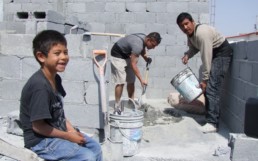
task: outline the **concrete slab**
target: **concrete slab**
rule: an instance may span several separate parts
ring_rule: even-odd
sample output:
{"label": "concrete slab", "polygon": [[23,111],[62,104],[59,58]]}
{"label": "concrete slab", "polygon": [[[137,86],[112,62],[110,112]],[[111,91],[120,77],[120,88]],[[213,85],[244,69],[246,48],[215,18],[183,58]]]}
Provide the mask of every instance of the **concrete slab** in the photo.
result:
{"label": "concrete slab", "polygon": [[[141,140],[140,148],[137,154],[131,157],[124,157],[123,161],[230,161],[230,149],[228,145],[229,130],[222,122],[218,133],[203,134],[198,128],[204,123],[204,116],[200,115],[187,114],[186,112],[177,110],[169,105],[165,99],[163,100],[146,100],[150,107],[144,116],[153,123],[145,122],[145,126],[142,127],[143,132],[143,136]],[[0,119],[1,123],[0,134],[1,138],[16,145],[18,147],[23,147],[23,141],[22,137],[8,134],[5,131],[6,122],[3,122],[4,118]],[[111,142],[108,140],[102,144],[104,159],[104,161],[115,161],[111,158],[119,151],[111,151]]]}

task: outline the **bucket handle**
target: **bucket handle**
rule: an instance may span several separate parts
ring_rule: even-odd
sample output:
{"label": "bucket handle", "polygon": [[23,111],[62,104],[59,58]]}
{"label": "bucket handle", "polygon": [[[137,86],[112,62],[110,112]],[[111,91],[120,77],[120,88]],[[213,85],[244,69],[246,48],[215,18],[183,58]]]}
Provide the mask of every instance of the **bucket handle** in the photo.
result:
{"label": "bucket handle", "polygon": [[[127,134],[126,134],[122,131],[119,125],[119,122],[116,120],[114,120],[114,121],[116,125],[119,129],[120,133],[126,138],[131,141],[137,141],[141,139],[131,139]],[[141,136],[140,138],[142,137],[142,133]]]}
{"label": "bucket handle", "polygon": [[134,109],[132,110],[136,111],[137,109],[137,108],[136,104],[134,100],[130,98],[128,98],[129,100],[133,102],[134,106]]}

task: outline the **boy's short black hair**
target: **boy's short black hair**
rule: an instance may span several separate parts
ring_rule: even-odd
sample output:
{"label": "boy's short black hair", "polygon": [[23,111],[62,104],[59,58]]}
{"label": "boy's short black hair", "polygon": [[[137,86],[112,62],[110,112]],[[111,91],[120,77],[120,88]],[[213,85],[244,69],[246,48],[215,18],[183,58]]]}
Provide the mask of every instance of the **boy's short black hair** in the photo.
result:
{"label": "boy's short black hair", "polygon": [[53,30],[43,30],[37,34],[33,40],[33,53],[37,61],[40,63],[36,56],[36,53],[39,52],[43,53],[47,58],[48,54],[48,53],[52,46],[53,47],[54,45],[61,44],[67,46],[67,42],[65,38],[60,32]]}
{"label": "boy's short black hair", "polygon": [[192,22],[194,21],[192,17],[189,13],[185,12],[183,12],[179,14],[177,18],[177,22],[178,26],[182,21],[183,23],[184,19],[187,19]]}
{"label": "boy's short black hair", "polygon": [[161,37],[159,33],[157,32],[152,32],[148,34],[147,37],[157,42],[158,45],[160,43],[162,38]]}

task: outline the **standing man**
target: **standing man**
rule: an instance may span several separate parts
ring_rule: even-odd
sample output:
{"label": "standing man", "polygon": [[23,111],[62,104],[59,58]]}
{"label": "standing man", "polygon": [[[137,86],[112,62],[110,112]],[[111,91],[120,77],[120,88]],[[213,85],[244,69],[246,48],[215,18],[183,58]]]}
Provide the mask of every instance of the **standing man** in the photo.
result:
{"label": "standing man", "polygon": [[115,84],[116,84],[115,89],[115,111],[119,114],[121,113],[121,109],[119,109],[121,96],[122,96],[124,84],[127,83],[127,90],[129,98],[134,99],[135,84],[135,76],[138,78],[142,86],[147,85],[147,82],[143,79],[137,66],[139,56],[142,56],[146,62],[151,63],[152,59],[147,56],[146,49],[154,49],[161,41],[160,33],[153,32],[147,35],[141,33],[128,35],[118,40],[114,45],[111,50],[111,66],[112,78]]}
{"label": "standing man", "polygon": [[185,52],[185,53],[181,61],[185,64],[187,64],[189,59],[193,56],[200,51],[202,63],[203,63],[202,75],[202,79],[200,83],[200,89],[201,87],[205,96],[206,116],[206,123],[201,129],[203,133],[217,132],[218,128],[220,111],[220,93],[225,75],[227,72],[232,58],[232,54],[233,50],[226,39],[212,27],[204,24],[196,24],[190,14],[184,12],[179,14],[177,18],[177,23],[180,29],[187,35],[188,41],[189,50]]}

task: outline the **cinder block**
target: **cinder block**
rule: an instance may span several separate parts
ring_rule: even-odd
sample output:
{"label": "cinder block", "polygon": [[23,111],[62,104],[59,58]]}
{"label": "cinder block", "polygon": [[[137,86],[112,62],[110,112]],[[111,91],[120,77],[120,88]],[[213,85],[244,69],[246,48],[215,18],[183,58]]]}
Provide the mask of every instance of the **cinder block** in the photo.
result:
{"label": "cinder block", "polygon": [[126,34],[139,33],[145,33],[145,24],[129,24],[125,26],[125,28]]}
{"label": "cinder block", "polygon": [[65,24],[72,25],[70,26],[79,25],[79,22],[78,17],[71,15],[67,15],[65,18]]}
{"label": "cinder block", "polygon": [[164,24],[151,23],[148,25],[146,25],[146,33],[155,32],[153,31],[157,32],[162,35],[162,34],[166,34],[167,32],[167,26]]}
{"label": "cinder block", "polygon": [[19,110],[20,105],[20,101],[18,100],[5,100],[1,99],[0,102],[0,116],[2,116],[3,117],[8,115],[8,113],[10,113],[12,111]]}
{"label": "cinder block", "polygon": [[83,81],[92,82],[96,81],[93,72],[93,63],[91,59],[75,58],[72,59],[71,58],[65,71],[63,74],[63,78],[66,80],[71,81]]}
{"label": "cinder block", "polygon": [[188,2],[179,2],[181,3],[175,2],[169,2],[171,3],[167,3],[167,12],[178,13],[179,13],[183,11],[188,11],[189,7],[188,9]]}
{"label": "cinder block", "polygon": [[49,22],[38,22],[37,25],[37,32],[39,33],[40,31],[47,30],[47,29],[50,30],[54,30],[58,31],[63,34],[64,34],[64,24],[60,24]]}
{"label": "cinder block", "polygon": [[1,30],[4,31],[6,31],[6,33],[10,33],[21,34],[25,34],[25,23],[23,22],[14,22],[6,21],[2,21],[1,23],[0,21],[1,26]]}
{"label": "cinder block", "polygon": [[64,107],[67,118],[71,121],[74,126],[86,127],[91,128],[97,128],[99,129],[104,127],[103,120],[103,116],[101,112],[101,107],[98,105],[91,105],[83,104],[85,105],[79,104],[66,104]]}
{"label": "cinder block", "polygon": [[147,9],[145,9],[149,12],[156,12],[154,13],[159,12],[157,13],[163,12],[167,12],[167,3],[165,2],[149,2],[151,3],[147,3]]}
{"label": "cinder block", "polygon": [[26,27],[26,29],[25,33],[28,34],[36,34],[37,32],[37,22],[33,20],[29,20],[24,22]]}
{"label": "cinder block", "polygon": [[109,23],[111,24],[106,24],[106,32],[109,33],[124,33],[125,32],[124,29],[124,24],[116,23]]}
{"label": "cinder block", "polygon": [[171,67],[171,64],[176,64],[176,60],[175,57],[167,56],[159,56],[161,57],[156,57],[155,60],[156,67],[162,67],[160,68],[165,67]]}
{"label": "cinder block", "polygon": [[231,148],[231,156],[230,156],[232,161],[257,161],[258,159],[258,155],[257,151],[258,147],[258,139],[256,138],[249,137],[244,134],[240,133],[230,133],[229,140],[229,145]]}
{"label": "cinder block", "polygon": [[84,86],[84,82],[82,81],[75,81],[77,82],[67,81],[63,80],[62,83],[66,92],[67,93],[65,98],[64,101],[66,102],[80,104],[84,104],[85,100],[84,102],[84,95],[85,91]]}
{"label": "cinder block", "polygon": [[23,132],[21,128],[21,124],[19,120],[19,110],[15,110],[17,111],[13,111],[9,113],[8,112],[7,121],[7,133],[16,135],[21,136],[23,135]]}
{"label": "cinder block", "polygon": [[131,12],[127,12],[125,13],[121,13],[116,15],[116,19],[117,23],[133,23],[134,21],[135,14]]}
{"label": "cinder block", "polygon": [[34,11],[33,14],[34,17],[32,17],[38,21],[53,22],[53,23],[62,24],[64,25],[65,24],[65,20],[64,16],[59,13],[55,11],[49,10],[45,11]]}
{"label": "cinder block", "polygon": [[166,34],[162,35],[162,44],[165,45],[176,45],[177,44],[176,40],[176,36],[175,35],[171,35]]}
{"label": "cinder block", "polygon": [[247,59],[250,61],[258,61],[258,41],[249,41],[247,44]]}
{"label": "cinder block", "polygon": [[169,25],[177,23],[176,22],[177,14],[173,13],[156,13],[156,20],[157,18],[156,23],[162,24],[166,24]]}
{"label": "cinder block", "polygon": [[12,79],[19,79],[20,77],[20,62],[19,58],[15,57],[7,56],[0,55],[0,76],[1,78]]}
{"label": "cinder block", "polygon": [[92,105],[96,105],[101,104],[100,91],[99,84],[97,83],[92,83],[90,84],[89,84],[85,92],[85,100],[86,104]]}
{"label": "cinder block", "polygon": [[146,3],[131,2],[125,4],[127,5],[124,7],[126,7],[126,11],[129,12],[146,12]]}
{"label": "cinder block", "polygon": [[251,82],[253,72],[252,74],[252,63],[247,61],[244,61],[240,63],[240,77],[241,79],[246,81]]}
{"label": "cinder block", "polygon": [[237,59],[246,60],[247,58],[247,42],[245,41],[239,41],[241,42],[237,42],[235,47],[233,49],[233,53],[234,57],[232,58]]}
{"label": "cinder block", "polygon": [[1,99],[8,100],[14,100],[12,101],[19,100],[20,98],[22,89],[24,85],[24,82],[20,80],[15,80],[11,79],[13,80],[5,80],[1,81],[0,87],[1,89],[0,93],[1,97]]}
{"label": "cinder block", "polygon": [[125,8],[125,3],[115,2],[107,2],[105,6],[105,11],[108,12],[122,13],[126,11]]}
{"label": "cinder block", "polygon": [[150,50],[147,52],[150,57],[153,58],[159,56],[167,55],[166,52],[166,46],[161,43],[156,47],[154,48],[156,49]]}
{"label": "cinder block", "polygon": [[208,12],[206,13],[201,13],[199,17],[199,21],[200,23],[209,24],[210,22],[210,16]]}
{"label": "cinder block", "polygon": [[24,34],[1,34],[1,40],[5,40],[3,41],[1,41],[1,52],[7,55],[24,56],[31,56],[32,51],[32,47],[31,45],[32,41],[35,36],[36,35]]}
{"label": "cinder block", "polygon": [[82,35],[68,34],[69,35],[65,35],[67,42],[67,49],[68,47],[70,57],[80,57],[84,54],[82,54],[83,51],[81,47],[82,41]]}
{"label": "cinder block", "polygon": [[146,13],[138,12],[140,13],[135,13],[135,23],[140,23],[138,24],[145,23],[155,23],[156,21],[156,14],[154,13]]}
{"label": "cinder block", "polygon": [[105,13],[100,13],[96,14],[100,17],[98,17],[98,22],[101,23],[116,23],[115,19],[116,21],[116,14],[118,13],[112,12],[103,12]]}
{"label": "cinder block", "polygon": [[105,24],[102,23],[92,22],[90,23],[89,24],[90,27],[89,31],[96,32],[105,32]]}
{"label": "cinder block", "polygon": [[29,0],[14,0],[14,3],[29,3],[31,1]]}
{"label": "cinder block", "polygon": [[38,63],[33,55],[33,54],[32,52],[30,57],[26,57],[22,59],[22,66],[21,64],[22,73],[21,73],[23,81],[24,80],[29,79],[36,71],[40,69],[40,67],[39,63]]}
{"label": "cinder block", "polygon": [[[258,64],[256,63],[253,64],[252,75],[252,81],[250,81],[256,85],[258,85],[258,74],[255,73],[258,71]],[[258,92],[258,90],[256,91]],[[258,93],[256,94],[258,95]]]}

